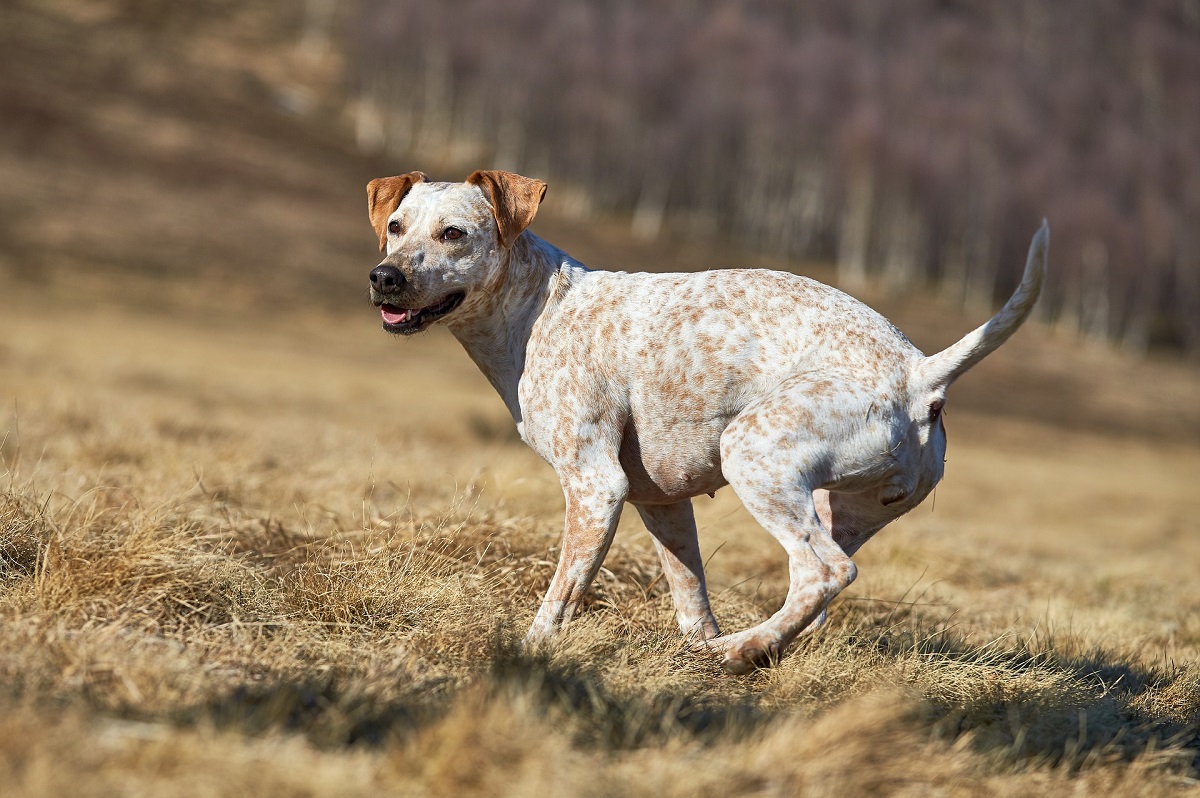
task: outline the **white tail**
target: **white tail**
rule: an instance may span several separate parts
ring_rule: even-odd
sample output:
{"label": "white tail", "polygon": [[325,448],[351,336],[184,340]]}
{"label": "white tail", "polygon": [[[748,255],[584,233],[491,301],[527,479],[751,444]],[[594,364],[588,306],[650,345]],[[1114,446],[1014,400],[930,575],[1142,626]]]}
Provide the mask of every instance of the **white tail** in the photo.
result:
{"label": "white tail", "polygon": [[947,348],[926,358],[919,366],[922,383],[930,389],[944,388],[1005,342],[1025,321],[1039,297],[1044,282],[1049,241],[1048,221],[1044,220],[1032,240],[1023,276],[1019,285],[1004,307],[990,320]]}

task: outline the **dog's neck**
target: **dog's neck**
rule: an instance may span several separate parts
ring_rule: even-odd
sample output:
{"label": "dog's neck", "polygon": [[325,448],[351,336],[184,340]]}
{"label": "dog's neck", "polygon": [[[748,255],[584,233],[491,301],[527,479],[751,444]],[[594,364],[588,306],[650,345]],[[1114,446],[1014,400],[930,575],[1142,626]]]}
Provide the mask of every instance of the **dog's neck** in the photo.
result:
{"label": "dog's neck", "polygon": [[506,260],[494,284],[482,287],[482,303],[456,323],[452,320],[447,326],[501,397],[513,418],[520,425],[523,420],[518,395],[519,383],[524,370],[526,350],[533,328],[548,306],[556,303],[569,288],[574,278],[588,269],[553,245],[526,230],[504,255]]}

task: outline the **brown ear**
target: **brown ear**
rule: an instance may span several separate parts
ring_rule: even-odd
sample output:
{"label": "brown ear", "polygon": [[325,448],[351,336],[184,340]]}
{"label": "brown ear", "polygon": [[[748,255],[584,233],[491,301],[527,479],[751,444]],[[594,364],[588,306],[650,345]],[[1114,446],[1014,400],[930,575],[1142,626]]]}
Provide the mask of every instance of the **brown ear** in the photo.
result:
{"label": "brown ear", "polygon": [[373,179],[367,186],[369,218],[379,238],[381,252],[385,251],[387,235],[386,225],[388,217],[396,210],[404,197],[415,183],[427,181],[427,177],[423,172],[415,171],[403,175]]}
{"label": "brown ear", "polygon": [[480,187],[492,205],[502,245],[509,248],[516,239],[531,223],[546,192],[547,186],[543,181],[508,172],[479,170],[470,175],[466,182]]}

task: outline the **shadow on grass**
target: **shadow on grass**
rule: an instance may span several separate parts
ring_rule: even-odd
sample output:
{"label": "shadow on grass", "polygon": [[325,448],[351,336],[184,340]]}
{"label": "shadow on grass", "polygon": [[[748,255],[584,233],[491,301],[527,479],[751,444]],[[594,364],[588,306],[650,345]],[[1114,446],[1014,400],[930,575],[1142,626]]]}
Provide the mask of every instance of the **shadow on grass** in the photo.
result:
{"label": "shadow on grass", "polygon": [[513,692],[535,698],[538,706],[571,720],[577,744],[615,749],[625,749],[659,745],[676,738],[711,743],[726,739],[741,739],[768,724],[777,714],[763,709],[749,696],[737,701],[725,701],[668,692],[623,694],[606,685],[603,677],[592,669],[557,665],[547,657],[527,654],[508,644],[498,648],[489,673],[490,688],[495,696]]}
{"label": "shadow on grass", "polygon": [[[1043,641],[1035,651],[1026,646],[1007,650],[969,645],[946,630],[916,620],[909,629],[898,632],[894,626],[873,637],[859,633],[843,639],[846,644],[897,662],[917,660],[933,674],[934,686],[921,689],[937,734],[954,741],[968,734],[976,751],[995,753],[1015,764],[1062,766],[1072,770],[1102,761],[1130,761],[1147,752],[1157,752],[1184,767],[1193,776],[1200,775],[1200,673],[1171,664],[1152,669],[1140,667],[1099,648],[1076,654],[1056,651],[1053,641]],[[963,674],[977,674],[985,684],[962,684],[958,690],[949,684],[964,678]],[[929,673],[913,680],[919,685],[929,684]],[[938,674],[946,674],[946,685],[936,685]]]}
{"label": "shadow on grass", "polygon": [[381,700],[376,696],[346,689],[335,678],[317,682],[285,683],[259,688],[239,688],[223,698],[186,711],[179,720],[186,724],[204,722],[250,735],[259,735],[278,730],[302,734],[319,747],[332,748],[349,745],[376,744],[413,733],[444,713],[445,700],[411,697],[400,700]]}
{"label": "shadow on grass", "polygon": [[657,746],[674,739],[710,742],[744,736],[768,723],[773,715],[756,707],[752,701],[720,702],[671,693],[623,695],[608,685],[601,673],[585,667],[554,662],[550,657],[524,652],[509,642],[494,643],[487,667],[476,679],[461,683],[427,682],[398,699],[382,699],[371,691],[356,687],[353,679],[328,678],[318,681],[236,689],[227,695],[179,714],[175,720],[186,725],[206,723],[256,736],[278,730],[300,733],[322,748],[376,744],[405,739],[447,716],[470,687],[481,687],[486,701],[529,708],[536,714],[562,721],[577,745],[615,750]]}
{"label": "shadow on grass", "polygon": [[[1183,668],[1143,669],[1099,650],[1079,655],[1058,654],[1050,644],[1045,651],[1009,650],[970,646],[929,624],[914,621],[905,632],[857,624],[853,634],[827,634],[801,645],[791,657],[819,656],[819,649],[838,645],[865,662],[918,663],[921,671],[909,681],[919,692],[932,733],[954,743],[968,734],[972,748],[1016,767],[1063,767],[1073,770],[1097,764],[1132,760],[1146,752],[1156,752],[1193,776],[1200,774],[1200,678]],[[182,723],[208,723],[254,735],[279,730],[300,733],[320,747],[371,746],[409,738],[446,717],[471,687],[481,691],[485,701],[525,709],[563,726],[577,746],[613,750],[656,747],[675,741],[711,744],[742,741],[766,730],[789,709],[765,709],[760,690],[747,690],[739,698],[698,696],[671,692],[640,692],[612,684],[598,669],[521,651],[511,643],[497,641],[491,646],[477,677],[414,685],[402,697],[386,699],[349,677],[238,690],[176,718]],[[960,679],[958,688],[949,689],[938,683],[944,673],[946,682]],[[979,682],[973,684],[971,674],[986,674]]]}

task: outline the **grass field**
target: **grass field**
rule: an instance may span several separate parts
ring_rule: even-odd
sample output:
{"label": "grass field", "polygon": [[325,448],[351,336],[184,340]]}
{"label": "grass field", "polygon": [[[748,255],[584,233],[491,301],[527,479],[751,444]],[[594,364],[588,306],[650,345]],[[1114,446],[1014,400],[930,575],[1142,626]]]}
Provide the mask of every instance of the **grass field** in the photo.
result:
{"label": "grass field", "polygon": [[[859,555],[860,578],[834,607],[831,623],[772,670],[737,679],[681,646],[649,539],[630,513],[588,605],[553,656],[531,660],[513,648],[552,572],[559,532],[560,494],[553,473],[516,439],[501,404],[452,339],[440,332],[398,341],[378,331],[370,308],[290,314],[183,304],[166,310],[95,309],[80,320],[39,290],[9,285],[0,328],[0,383],[4,388],[0,545],[0,775],[6,795],[105,794],[777,794],[850,791],[1022,793],[1041,788],[1150,794],[1191,785],[1200,773],[1200,585],[1197,581],[1200,450],[1194,439],[1088,431],[950,404],[948,473],[935,498],[880,535]],[[786,588],[785,558],[725,490],[697,504],[717,615],[728,627],[749,623],[776,609]],[[1065,373],[1110,367],[1116,380],[1138,372],[1179,393],[1200,383],[1188,369],[1039,343],[1035,327],[965,379],[997,393],[1026,360],[1057,357]],[[1153,415],[1154,398],[1125,397]]]}
{"label": "grass field", "polygon": [[[588,601],[555,653],[532,658],[515,648],[554,569],[563,501],[554,474],[518,441],[501,403],[454,341],[438,330],[407,341],[384,336],[363,292],[375,255],[361,187],[369,177],[425,166],[359,158],[334,110],[297,121],[271,105],[282,80],[306,80],[294,62],[288,3],[201,6],[180,25],[111,3],[61,0],[0,6],[0,295],[0,795],[532,795],[1165,794],[1200,790],[1200,380],[1196,366],[1096,351],[1031,324],[950,391],[948,474],[934,496],[857,555],[860,577],[832,608],[831,622],[772,669],[737,679],[682,645],[648,536],[630,512]],[[715,611],[727,629],[752,624],[778,608],[786,589],[785,557],[725,489],[696,503]],[[638,245],[619,219],[567,219],[551,197],[533,229],[597,267],[668,268],[755,264],[707,242]],[[868,296],[927,352],[943,347],[990,313],[966,318],[927,297]],[[828,275],[819,265],[767,264]],[[310,63],[309,88],[329,76]]]}

